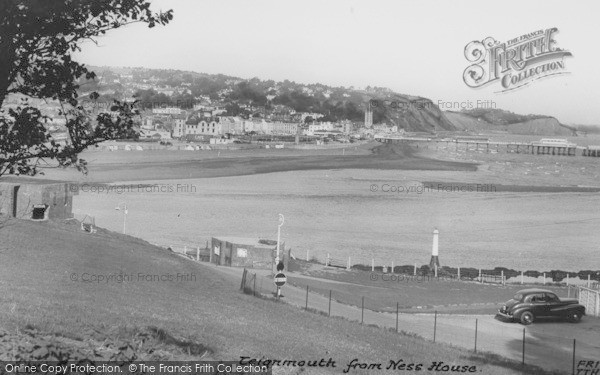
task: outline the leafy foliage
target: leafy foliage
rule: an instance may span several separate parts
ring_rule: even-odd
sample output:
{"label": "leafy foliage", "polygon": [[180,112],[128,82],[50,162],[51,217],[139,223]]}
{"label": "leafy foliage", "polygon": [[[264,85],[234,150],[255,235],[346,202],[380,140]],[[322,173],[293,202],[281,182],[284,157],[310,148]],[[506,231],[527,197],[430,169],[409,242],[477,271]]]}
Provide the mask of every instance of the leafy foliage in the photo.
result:
{"label": "leafy foliage", "polygon": [[95,364],[99,364],[109,361],[119,364],[129,363],[138,360],[165,360],[199,358],[211,353],[211,349],[204,345],[187,339],[175,337],[164,330],[156,327],[147,327],[131,329],[116,327],[106,330],[92,327],[82,333],[82,337],[68,338],[60,335],[43,332],[33,327],[29,326],[17,333],[9,333],[0,330],[0,361],[18,361],[24,363],[39,361],[63,363],[69,362]]}
{"label": "leafy foliage", "polygon": [[[148,0],[66,0],[58,1],[36,0],[0,0],[0,95],[0,174],[22,174],[33,175],[37,173],[39,161],[43,159],[54,159],[61,167],[74,166],[83,172],[87,171],[85,161],[78,158],[79,154],[87,148],[109,139],[135,137],[133,117],[138,113],[133,104],[115,101],[110,113],[101,113],[94,118],[78,101],[79,79],[93,80],[97,75],[85,66],[73,60],[71,54],[80,49],[80,44],[85,41],[96,42],[94,38],[114,29],[136,22],[146,23],[150,27],[167,24],[172,18],[172,10],[157,14],[151,12]],[[61,109],[59,115],[64,117],[69,139],[64,142],[56,141],[48,130],[48,119],[29,99],[51,100],[60,103]],[[9,108],[3,104],[9,95],[19,95],[22,99],[17,108]]]}

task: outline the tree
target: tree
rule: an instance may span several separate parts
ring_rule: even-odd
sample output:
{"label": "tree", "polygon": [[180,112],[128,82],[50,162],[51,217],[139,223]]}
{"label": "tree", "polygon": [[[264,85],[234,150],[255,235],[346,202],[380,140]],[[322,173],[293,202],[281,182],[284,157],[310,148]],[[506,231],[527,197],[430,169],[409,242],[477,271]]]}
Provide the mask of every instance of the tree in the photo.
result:
{"label": "tree", "polygon": [[[80,50],[80,44],[85,41],[96,42],[95,38],[111,30],[136,22],[146,23],[149,27],[167,24],[172,18],[172,10],[154,14],[150,9],[150,2],[144,0],[0,0],[0,176],[7,174],[36,175],[40,161],[46,159],[54,160],[62,167],[73,166],[82,171],[87,172],[85,160],[79,159],[79,154],[87,148],[109,139],[136,137],[133,119],[138,113],[134,103],[113,102],[109,112],[99,113],[95,117],[81,105],[78,95],[79,82],[96,78],[96,74],[72,59],[72,53]],[[47,129],[48,119],[31,99],[39,99],[59,103],[60,114],[66,121],[67,142],[63,143],[56,141]],[[15,106],[7,107],[5,100],[19,96],[21,101]],[[95,92],[89,96],[92,101],[99,97]]]}

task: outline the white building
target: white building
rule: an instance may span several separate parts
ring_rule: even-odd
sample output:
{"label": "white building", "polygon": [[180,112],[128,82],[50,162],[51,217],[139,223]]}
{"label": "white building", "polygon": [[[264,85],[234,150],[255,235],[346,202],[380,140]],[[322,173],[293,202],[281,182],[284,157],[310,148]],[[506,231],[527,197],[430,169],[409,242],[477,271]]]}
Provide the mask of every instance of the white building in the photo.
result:
{"label": "white building", "polygon": [[224,134],[223,131],[221,124],[215,120],[209,121],[208,121],[203,120],[199,122],[198,127],[199,132],[196,134],[219,136]]}
{"label": "white building", "polygon": [[186,135],[186,122],[185,118],[175,118],[175,122],[173,128],[172,137],[175,138],[180,138]]}
{"label": "white building", "polygon": [[173,107],[168,107],[164,108],[153,108],[152,112],[154,113],[152,114],[174,115],[180,115],[182,111],[181,108]]}
{"label": "white building", "polygon": [[265,133],[272,135],[295,135],[298,130],[298,124],[294,123],[278,122],[266,122],[266,129]]}
{"label": "white building", "polygon": [[330,131],[334,130],[334,125],[330,122],[324,122],[326,123],[313,124],[309,125],[308,130],[309,133],[311,133],[323,131]]}

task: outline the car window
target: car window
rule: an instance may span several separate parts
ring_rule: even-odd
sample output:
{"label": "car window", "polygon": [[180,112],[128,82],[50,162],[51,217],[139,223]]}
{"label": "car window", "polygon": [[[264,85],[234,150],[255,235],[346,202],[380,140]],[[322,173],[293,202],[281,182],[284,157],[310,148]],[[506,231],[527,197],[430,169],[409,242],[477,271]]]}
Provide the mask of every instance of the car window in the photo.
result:
{"label": "car window", "polygon": [[546,302],[543,293],[535,293],[537,294],[533,294],[529,297],[532,298],[529,300],[533,303],[544,303]]}
{"label": "car window", "polygon": [[559,299],[555,294],[551,293],[547,293],[545,294],[546,298],[546,301],[549,302],[555,302],[559,301]]}
{"label": "car window", "polygon": [[513,299],[517,301],[521,301],[523,297],[523,295],[521,294],[517,294],[513,296]]}

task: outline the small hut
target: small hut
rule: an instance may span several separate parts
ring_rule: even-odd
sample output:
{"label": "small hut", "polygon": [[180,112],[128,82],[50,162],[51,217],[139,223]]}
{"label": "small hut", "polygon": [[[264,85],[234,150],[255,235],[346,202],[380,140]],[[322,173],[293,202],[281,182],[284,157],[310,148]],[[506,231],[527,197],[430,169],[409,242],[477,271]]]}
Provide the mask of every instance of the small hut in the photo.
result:
{"label": "small hut", "polygon": [[[253,238],[225,237],[212,237],[211,244],[210,262],[220,265],[228,266],[267,269],[272,269],[276,257],[277,241]],[[280,242],[280,260],[283,261],[285,269],[287,269],[289,257],[289,250],[285,251],[285,242]]]}

